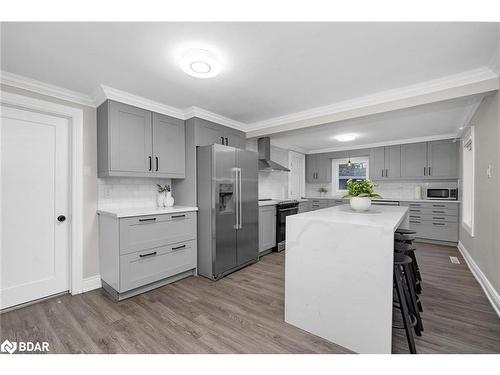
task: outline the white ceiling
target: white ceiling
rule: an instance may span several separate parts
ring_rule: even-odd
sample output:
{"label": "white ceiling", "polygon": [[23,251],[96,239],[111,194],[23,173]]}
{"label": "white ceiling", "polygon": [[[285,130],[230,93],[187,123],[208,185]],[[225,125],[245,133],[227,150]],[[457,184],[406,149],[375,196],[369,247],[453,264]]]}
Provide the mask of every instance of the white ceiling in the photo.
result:
{"label": "white ceiling", "polygon": [[[90,95],[102,84],[178,108],[196,106],[243,123],[250,123],[422,82],[493,64],[494,56],[500,45],[498,24],[486,23],[2,23],[1,69]],[[178,67],[175,52],[193,41],[214,47],[225,61],[224,71],[216,78],[201,80],[187,76]],[[387,116],[403,116],[409,125],[405,127],[394,118],[392,129],[407,138],[426,129],[431,133],[436,125],[443,131],[448,129],[461,108],[449,108],[429,114],[414,114],[414,121],[396,112]],[[318,138],[317,143],[327,148],[328,141]],[[370,120],[362,119],[348,124],[352,126]],[[418,118],[434,124],[420,123],[415,127]],[[306,148],[319,146],[303,142]],[[394,135],[391,130],[385,137]]]}
{"label": "white ceiling", "polygon": [[[295,149],[304,152],[321,152],[350,149],[410,141],[414,142],[421,140],[440,138],[448,138],[456,136],[459,127],[463,125],[463,121],[477,103],[478,97],[463,98],[424,105],[396,111],[322,125],[310,128],[280,133],[271,136],[273,144],[283,147]],[[354,133],[359,136],[353,141],[339,142],[331,137],[345,133]]]}

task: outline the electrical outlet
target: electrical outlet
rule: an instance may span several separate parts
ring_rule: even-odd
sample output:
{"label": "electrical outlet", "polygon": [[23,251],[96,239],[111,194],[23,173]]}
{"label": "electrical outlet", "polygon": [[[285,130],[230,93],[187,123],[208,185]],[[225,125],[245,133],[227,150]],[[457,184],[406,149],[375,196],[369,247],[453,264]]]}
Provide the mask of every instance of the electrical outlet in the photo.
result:
{"label": "electrical outlet", "polygon": [[452,256],[448,257],[450,258],[451,263],[456,264],[460,264],[460,262],[458,258],[459,257]]}

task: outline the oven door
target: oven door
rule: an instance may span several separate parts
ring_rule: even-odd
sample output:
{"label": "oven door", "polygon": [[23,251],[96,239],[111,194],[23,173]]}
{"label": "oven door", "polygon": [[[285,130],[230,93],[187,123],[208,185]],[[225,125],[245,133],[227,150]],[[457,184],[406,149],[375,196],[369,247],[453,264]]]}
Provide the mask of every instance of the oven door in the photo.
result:
{"label": "oven door", "polygon": [[427,191],[427,198],[430,199],[450,199],[450,189],[443,189],[445,188],[438,189],[432,188],[428,188]]}
{"label": "oven door", "polygon": [[277,212],[277,222],[276,220],[277,226],[276,231],[277,247],[278,251],[283,250],[285,246],[286,226],[286,217],[290,215],[298,214],[298,207],[289,207],[291,208],[278,209]]}

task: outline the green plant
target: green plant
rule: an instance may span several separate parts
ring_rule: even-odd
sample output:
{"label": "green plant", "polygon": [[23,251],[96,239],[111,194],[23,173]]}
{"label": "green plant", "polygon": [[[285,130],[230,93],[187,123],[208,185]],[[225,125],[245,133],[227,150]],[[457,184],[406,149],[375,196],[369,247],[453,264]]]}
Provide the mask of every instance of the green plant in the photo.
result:
{"label": "green plant", "polygon": [[347,183],[348,187],[348,194],[345,195],[344,198],[360,197],[379,198],[383,198],[378,194],[373,192],[374,184],[369,180],[354,181],[350,178]]}
{"label": "green plant", "polygon": [[318,190],[318,192],[322,193],[326,193],[329,191],[325,188],[327,187],[320,187]]}
{"label": "green plant", "polygon": [[157,184],[158,190],[159,193],[168,192],[172,191],[171,190],[170,185],[165,185]]}

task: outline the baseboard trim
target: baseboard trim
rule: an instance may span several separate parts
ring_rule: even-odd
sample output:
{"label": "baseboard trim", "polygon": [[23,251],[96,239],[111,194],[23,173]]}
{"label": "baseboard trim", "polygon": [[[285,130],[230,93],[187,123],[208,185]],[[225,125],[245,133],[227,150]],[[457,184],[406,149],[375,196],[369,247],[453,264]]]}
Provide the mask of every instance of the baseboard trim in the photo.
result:
{"label": "baseboard trim", "polygon": [[500,296],[493,286],[475,262],[463,244],[459,241],[457,247],[461,254],[465,260],[469,268],[476,279],[481,286],[492,306],[499,317],[500,317]]}
{"label": "baseboard trim", "polygon": [[83,291],[84,293],[92,290],[101,288],[102,286],[101,279],[100,275],[96,275],[91,277],[83,279]]}

